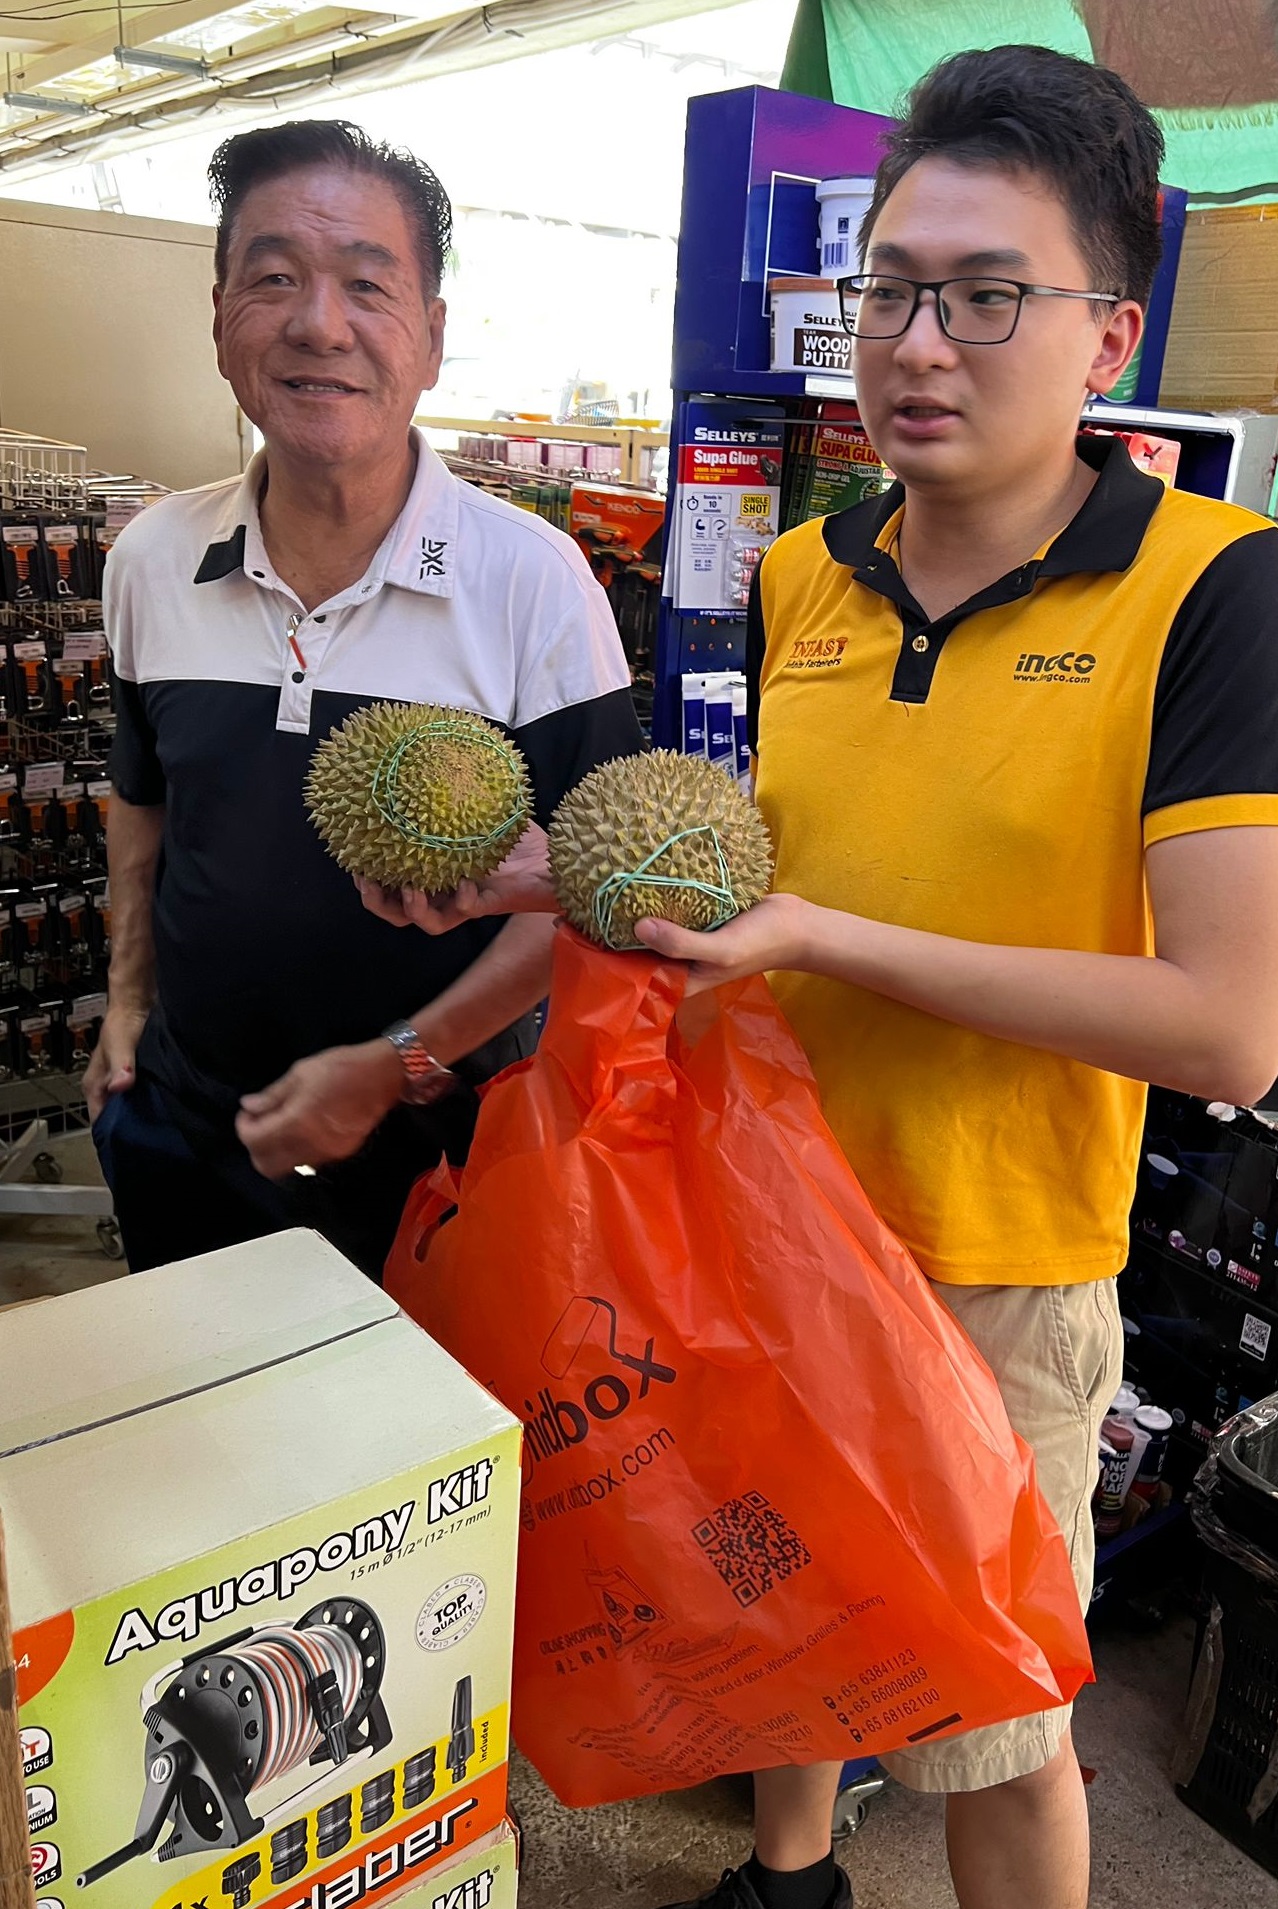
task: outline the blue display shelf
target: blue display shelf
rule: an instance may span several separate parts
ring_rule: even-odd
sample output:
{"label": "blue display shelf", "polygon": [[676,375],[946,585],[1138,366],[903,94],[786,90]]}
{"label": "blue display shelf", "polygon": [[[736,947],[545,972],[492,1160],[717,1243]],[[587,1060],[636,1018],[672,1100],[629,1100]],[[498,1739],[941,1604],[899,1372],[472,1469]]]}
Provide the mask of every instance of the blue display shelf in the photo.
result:
{"label": "blue display shelf", "polygon": [[692,99],[689,103],[674,323],[673,383],[678,392],[803,396],[803,376],[771,372],[767,280],[778,275],[812,276],[818,254],[817,185],[824,177],[873,174],[891,119],[764,88],[745,88]]}

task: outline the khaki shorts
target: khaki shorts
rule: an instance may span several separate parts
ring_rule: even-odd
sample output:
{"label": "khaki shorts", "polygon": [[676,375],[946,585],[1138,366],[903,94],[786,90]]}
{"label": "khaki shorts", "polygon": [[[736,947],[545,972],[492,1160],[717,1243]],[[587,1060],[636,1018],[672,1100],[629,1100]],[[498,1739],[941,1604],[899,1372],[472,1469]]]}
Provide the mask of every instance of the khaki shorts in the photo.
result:
{"label": "khaki shorts", "polygon": [[[1013,1427],[1035,1451],[1040,1487],[1065,1536],[1083,1609],[1091,1602],[1095,1556],[1090,1504],[1096,1479],[1099,1429],[1122,1380],[1123,1336],[1113,1278],[1065,1287],[933,1286],[963,1326],[997,1377]],[[1072,1705],[1063,1707],[883,1757],[888,1772],[913,1790],[946,1793],[980,1790],[1039,1770],[1055,1757],[1069,1724]]]}

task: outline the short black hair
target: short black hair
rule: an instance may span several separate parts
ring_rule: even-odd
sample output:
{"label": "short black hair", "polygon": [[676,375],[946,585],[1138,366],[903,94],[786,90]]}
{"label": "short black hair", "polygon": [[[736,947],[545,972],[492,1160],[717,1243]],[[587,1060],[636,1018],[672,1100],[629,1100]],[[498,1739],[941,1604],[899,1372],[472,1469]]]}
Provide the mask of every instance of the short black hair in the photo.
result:
{"label": "short black hair", "polygon": [[873,196],[859,233],[862,256],[888,196],[916,162],[933,156],[963,165],[987,165],[1037,175],[1051,186],[1066,208],[1096,291],[1117,294],[1147,305],[1161,253],[1158,207],[1159,175],[1165,144],[1158,124],[1123,79],[1110,70],[1035,44],[963,52],[938,64],[912,89],[903,120],[886,135]]}
{"label": "short black hair", "polygon": [[247,194],[256,186],[291,172],[329,165],[386,182],[396,194],[415,229],[424,283],[429,294],[438,293],[452,243],[452,207],[447,193],[431,167],[411,153],[371,139],[363,129],[349,121],[316,119],[251,130],[227,139],[217,148],[209,167],[210,194],[217,218],[215,269],[217,283],[224,283],[229,247],[237,214]]}

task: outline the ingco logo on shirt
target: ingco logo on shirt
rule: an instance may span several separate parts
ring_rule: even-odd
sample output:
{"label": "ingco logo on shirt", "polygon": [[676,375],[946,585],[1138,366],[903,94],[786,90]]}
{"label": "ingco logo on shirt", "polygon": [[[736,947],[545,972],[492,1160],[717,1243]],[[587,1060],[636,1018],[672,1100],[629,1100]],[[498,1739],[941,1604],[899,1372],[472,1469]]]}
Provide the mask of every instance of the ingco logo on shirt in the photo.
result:
{"label": "ingco logo on shirt", "polygon": [[793,645],[784,665],[785,670],[818,670],[836,668],[841,664],[849,641],[847,636],[798,638]]}
{"label": "ingco logo on shirt", "polygon": [[1014,673],[1014,682],[1087,683],[1096,667],[1097,658],[1089,652],[1067,651],[1051,656],[1035,653],[1024,653],[1019,656]]}

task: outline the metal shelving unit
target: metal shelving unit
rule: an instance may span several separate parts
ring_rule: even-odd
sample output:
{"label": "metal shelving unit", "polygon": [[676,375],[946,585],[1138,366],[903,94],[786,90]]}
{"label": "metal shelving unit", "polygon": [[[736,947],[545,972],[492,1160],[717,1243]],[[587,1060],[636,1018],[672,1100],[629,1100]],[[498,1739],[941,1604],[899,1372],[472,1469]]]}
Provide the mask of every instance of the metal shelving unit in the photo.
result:
{"label": "metal shelving unit", "polygon": [[[620,468],[613,481],[642,488],[650,487],[643,471],[643,454],[669,446],[669,434],[642,426],[614,425],[555,424],[523,419],[472,419],[419,414],[413,421],[422,430],[467,435],[483,435],[517,439],[545,440],[616,447],[621,451]],[[607,482],[607,473],[588,473],[592,478]]]}
{"label": "metal shelving unit", "polygon": [[[83,1089],[83,1071],[53,1067],[0,1081],[0,1217],[88,1217],[96,1220],[99,1244],[110,1258],[121,1258],[123,1249],[106,1186],[65,1184],[56,1149],[61,1138],[89,1130],[89,1117]],[[160,488],[125,477],[89,473],[87,449],[28,432],[0,431],[0,508],[10,520],[47,521],[117,511],[152,500]],[[9,790],[35,767],[106,757],[113,727],[107,710],[90,707],[85,699],[81,721],[72,725],[6,710],[0,732],[8,773],[0,803],[7,803]],[[0,659],[16,644],[50,642],[51,654],[60,653],[69,637],[101,631],[101,603],[80,597],[50,601],[34,598],[0,605]],[[105,863],[61,874],[44,867],[36,849],[7,833],[0,835],[0,880],[35,894],[54,880],[75,888],[81,879],[105,874]],[[55,965],[46,986],[71,989],[75,984],[69,969],[59,976]],[[22,1178],[34,1171],[34,1183]]]}

